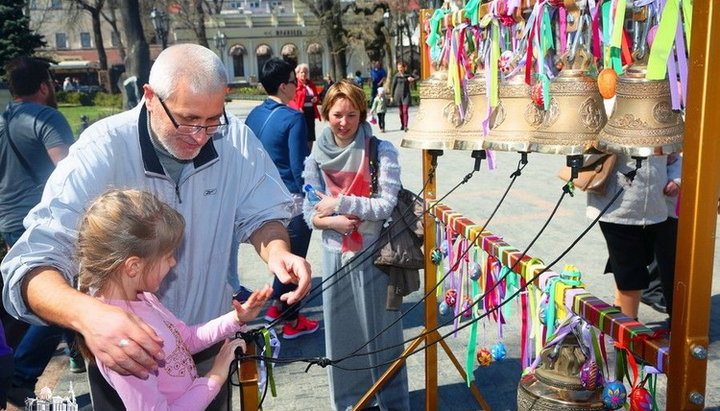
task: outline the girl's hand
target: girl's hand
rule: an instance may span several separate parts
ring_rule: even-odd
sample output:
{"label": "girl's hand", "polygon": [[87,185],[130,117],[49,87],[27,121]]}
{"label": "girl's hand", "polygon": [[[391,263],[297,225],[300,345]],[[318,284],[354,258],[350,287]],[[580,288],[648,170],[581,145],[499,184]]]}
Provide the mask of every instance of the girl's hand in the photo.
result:
{"label": "girl's hand", "polygon": [[333,215],[338,204],[338,198],[331,196],[318,192],[317,194],[322,199],[315,206],[316,214],[320,217],[325,217]]}
{"label": "girl's hand", "polygon": [[238,347],[244,352],[246,351],[246,344],[243,339],[238,338],[232,340],[226,339],[223,345],[214,360],[213,366],[210,371],[206,375],[206,377],[214,380],[221,384],[225,383],[228,376],[228,371],[230,364],[236,359],[235,352]]}
{"label": "girl's hand", "polygon": [[268,284],[265,284],[263,288],[252,292],[252,293],[244,304],[232,299],[232,303],[236,311],[238,322],[242,323],[246,323],[256,318],[266,301],[271,297],[273,290]]}

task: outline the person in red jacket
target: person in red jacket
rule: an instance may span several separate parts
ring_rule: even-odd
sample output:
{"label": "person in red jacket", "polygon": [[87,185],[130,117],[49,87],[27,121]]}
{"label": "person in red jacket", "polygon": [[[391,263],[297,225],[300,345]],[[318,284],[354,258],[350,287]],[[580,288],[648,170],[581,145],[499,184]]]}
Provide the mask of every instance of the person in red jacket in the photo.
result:
{"label": "person in red jacket", "polygon": [[308,145],[311,150],[316,137],[315,132],[315,119],[322,120],[318,109],[318,105],[320,101],[319,93],[315,84],[310,80],[309,71],[309,66],[306,64],[299,64],[295,69],[297,82],[296,87],[296,91],[294,100],[290,101],[287,106],[303,111],[308,132]]}

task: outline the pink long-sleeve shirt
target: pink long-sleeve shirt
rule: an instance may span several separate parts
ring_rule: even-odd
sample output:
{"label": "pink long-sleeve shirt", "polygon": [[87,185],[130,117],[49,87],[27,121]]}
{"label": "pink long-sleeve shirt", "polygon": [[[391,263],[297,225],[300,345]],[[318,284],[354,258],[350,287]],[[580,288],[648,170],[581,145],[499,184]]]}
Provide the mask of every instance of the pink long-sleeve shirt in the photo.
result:
{"label": "pink long-sleeve shirt", "polygon": [[178,319],[160,303],[156,296],[150,293],[138,294],[140,301],[108,300],[104,302],[125,309],[139,316],[164,340],[165,361],[155,374],[151,374],[146,381],[131,375],[120,375],[98,362],[99,369],[104,377],[117,392],[128,410],[203,410],[208,406],[220,390],[221,386],[209,378],[198,377],[192,355],[246,328],[238,322],[235,312],[230,312],[204,324],[189,326]]}

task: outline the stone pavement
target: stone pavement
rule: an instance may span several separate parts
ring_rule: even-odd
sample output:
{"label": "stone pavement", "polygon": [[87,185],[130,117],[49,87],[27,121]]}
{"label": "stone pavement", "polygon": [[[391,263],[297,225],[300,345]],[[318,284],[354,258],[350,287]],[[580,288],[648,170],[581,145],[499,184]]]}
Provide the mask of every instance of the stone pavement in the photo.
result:
{"label": "stone pavement", "polygon": [[[530,153],[528,164],[488,228],[518,249],[524,250],[550,214],[560,195],[562,183],[555,175],[565,157]],[[497,169],[489,172],[485,162],[480,171],[443,201],[481,225],[498,202],[507,185],[519,159],[519,154],[496,152]],[[326,370],[314,365],[306,372],[304,362],[276,366],[275,374],[278,395],[275,399],[268,394],[263,405],[267,410],[329,410]],[[511,318],[504,330],[504,342],[508,351],[508,359],[474,371],[475,382],[485,399],[493,410],[514,410],[517,386],[521,371],[519,360],[519,321]],[[549,262],[555,259],[590,222],[585,216],[585,194],[578,193],[573,197],[566,197],[544,233],[527,254]],[[608,302],[612,302],[613,282],[611,277],[602,275],[607,253],[600,229],[596,227],[553,268],[559,272],[565,264],[574,264],[584,273],[583,279],[590,292]],[[438,349],[439,410],[460,411],[480,409],[443,351]],[[710,323],[710,345],[706,397],[706,407],[720,410],[720,276],[715,275],[712,289],[712,319]],[[281,358],[324,356],[321,300],[317,298],[308,303],[302,312],[312,319],[322,321],[318,333],[288,341],[282,340]],[[48,385],[61,394],[66,392],[71,382],[84,408],[90,409],[85,374],[69,374],[66,357],[58,356],[47,370],[37,388]],[[474,165],[469,152],[446,151],[438,163],[438,199],[451,190]],[[271,281],[271,275],[250,246],[242,246],[239,257],[240,280],[253,289]],[[411,405],[413,410],[424,409],[425,387],[424,356],[420,352],[408,359]],[[421,151],[399,148],[404,186],[416,192],[422,187]],[[399,130],[398,109],[390,108],[386,116],[387,132],[377,136],[392,141],[398,148],[405,133]],[[413,339],[423,329],[422,304],[406,315],[403,323],[406,339]],[[314,234],[307,259],[315,269],[313,285],[320,284],[321,250],[319,235]],[[468,327],[446,340],[457,359],[464,363]],[[496,327],[488,322],[482,322],[477,344],[488,347],[498,340]],[[657,326],[667,317],[641,305],[640,319],[650,326]],[[228,104],[228,112],[244,117],[258,102],[235,101]],[[406,312],[423,297],[419,291],[406,298],[403,308]],[[658,390],[661,409],[664,409],[666,377],[660,376]],[[238,393],[233,391],[235,409],[240,409]],[[415,106],[410,113],[410,127],[417,126],[414,122]],[[715,267],[720,267],[720,253],[716,252]],[[452,333],[451,326],[441,329],[442,334]],[[318,132],[324,128],[326,123],[318,123]]]}

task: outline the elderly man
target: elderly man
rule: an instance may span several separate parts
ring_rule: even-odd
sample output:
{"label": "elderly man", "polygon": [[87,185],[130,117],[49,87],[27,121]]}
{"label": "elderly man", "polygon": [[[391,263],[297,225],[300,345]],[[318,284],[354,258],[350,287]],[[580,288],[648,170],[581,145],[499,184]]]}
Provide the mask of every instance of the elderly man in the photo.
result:
{"label": "elderly man", "polygon": [[[280,297],[291,304],[303,297],[310,287],[310,268],[306,261],[290,252],[285,224],[290,217],[291,199],[273,163],[259,142],[242,122],[223,110],[227,78],[223,64],[215,54],[201,45],[181,44],[166,49],[158,57],[151,70],[148,84],[144,86],[144,101],[134,109],[97,122],[85,131],[49,179],[39,205],[32,210],[25,222],[27,229],[0,267],[4,278],[3,302],[11,314],[37,324],[48,322],[71,328],[82,334],[96,359],[118,372],[147,378],[162,359],[161,341],[152,329],[131,313],[78,292],[70,285],[78,270],[72,258],[75,247],[77,221],[87,204],[110,187],[131,187],[151,192],[180,212],[186,220],[186,234],[177,251],[177,263],[158,292],[161,302],[179,318],[189,324],[205,322],[229,310],[232,291],[226,280],[228,274],[236,272],[237,244],[249,241],[282,283],[298,283],[297,289]],[[199,353],[196,361],[201,375],[204,364],[212,365],[212,354]],[[93,392],[95,409],[107,409],[106,404],[98,404]]]}

